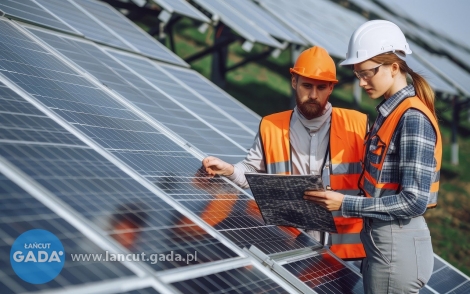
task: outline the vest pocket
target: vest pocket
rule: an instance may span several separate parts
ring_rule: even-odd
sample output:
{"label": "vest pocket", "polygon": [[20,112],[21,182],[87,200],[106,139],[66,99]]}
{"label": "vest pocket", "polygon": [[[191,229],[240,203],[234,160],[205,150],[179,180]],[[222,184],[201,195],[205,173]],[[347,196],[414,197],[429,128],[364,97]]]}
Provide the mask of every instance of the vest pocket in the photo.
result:
{"label": "vest pocket", "polygon": [[385,142],[384,142],[376,135],[371,138],[371,142],[367,153],[368,160],[373,164],[376,165],[380,164],[384,155],[384,153],[386,146]]}
{"label": "vest pocket", "polygon": [[416,258],[417,268],[417,278],[425,284],[428,282],[432,274],[434,262],[433,250],[430,235],[425,237],[414,237]]}

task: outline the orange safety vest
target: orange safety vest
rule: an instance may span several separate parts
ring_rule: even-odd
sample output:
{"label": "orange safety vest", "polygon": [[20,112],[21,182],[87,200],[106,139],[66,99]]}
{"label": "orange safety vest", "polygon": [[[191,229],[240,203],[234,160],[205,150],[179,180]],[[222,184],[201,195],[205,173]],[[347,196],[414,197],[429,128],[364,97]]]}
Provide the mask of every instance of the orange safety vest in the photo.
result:
{"label": "orange safety vest", "polygon": [[[371,167],[377,170],[376,174],[377,178],[373,176],[363,167],[363,176],[361,176],[359,185],[361,189],[367,197],[379,197],[397,194],[400,190],[400,183],[393,183],[381,182],[381,173],[384,161],[395,129],[404,113],[411,108],[421,111],[431,122],[436,133],[436,145],[434,153],[434,157],[436,161],[436,167],[432,177],[432,181],[430,189],[430,195],[427,207],[432,208],[436,207],[437,203],[437,195],[439,187],[440,170],[442,157],[442,140],[437,121],[432,113],[422,101],[418,97],[414,96],[403,100],[396,108],[386,119],[378,131],[376,135],[379,139],[380,145],[377,149],[372,152],[380,158],[380,162],[377,164],[370,162]],[[364,157],[366,160],[365,153],[364,152]]]}
{"label": "orange safety vest", "polygon": [[[364,146],[364,139],[367,129],[367,116],[357,111],[338,108],[332,108],[329,151],[330,164],[325,164],[322,174],[329,174],[324,181],[329,181],[332,189],[344,194],[355,195],[359,193],[358,183],[362,168],[361,162]],[[289,132],[291,116],[293,111],[289,110],[264,117],[260,124],[260,137],[263,147],[266,172],[272,174],[292,174],[291,148]],[[365,252],[359,235],[363,225],[362,218],[344,218],[340,211],[334,211],[333,214],[338,233],[332,235],[332,245],[330,249],[339,257],[343,259],[356,259],[365,257]]]}

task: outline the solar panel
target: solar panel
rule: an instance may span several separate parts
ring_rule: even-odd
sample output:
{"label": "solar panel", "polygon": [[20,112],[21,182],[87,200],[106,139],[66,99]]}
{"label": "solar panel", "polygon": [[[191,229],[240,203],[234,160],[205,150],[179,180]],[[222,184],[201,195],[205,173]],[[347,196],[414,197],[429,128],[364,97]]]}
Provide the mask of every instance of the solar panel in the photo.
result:
{"label": "solar panel", "polygon": [[177,282],[172,284],[174,286],[183,293],[273,293],[286,293],[286,290],[269,278],[256,268],[252,266],[247,266],[233,269],[206,276],[196,278]]}
{"label": "solar panel", "polygon": [[[205,211],[197,215],[206,223],[215,227],[224,220],[238,227],[220,232],[242,248],[248,244],[257,244],[268,253],[277,252],[318,245],[314,241],[303,235],[299,237],[278,227],[265,227],[259,212],[249,206],[253,201],[222,179],[216,178],[211,180],[201,176],[195,176],[201,164],[199,160],[152,127],[95,86],[72,71],[38,46],[28,41],[6,23],[2,23],[0,36],[12,47],[7,54],[8,58],[0,61],[0,68],[5,76],[22,88],[97,144],[118,158],[128,166],[166,192],[175,200],[185,200],[189,210],[206,205]],[[12,63],[12,60],[20,50],[26,51],[20,67]],[[63,156],[63,152],[55,150],[45,150],[55,156]],[[56,159],[63,165],[69,160],[65,158]],[[41,60],[41,70],[32,65]],[[187,226],[184,218],[177,222],[182,226]],[[18,41],[14,44],[8,41],[13,37]],[[91,164],[101,166],[100,162],[92,162]],[[203,187],[203,183],[208,181],[210,185]],[[121,185],[114,186],[121,190]],[[244,222],[236,222],[242,218]],[[227,210],[228,206],[234,209]]]}
{"label": "solar panel", "polygon": [[221,21],[235,31],[245,39],[253,43],[257,42],[263,44],[276,48],[282,48],[281,44],[273,38],[265,31],[258,26],[260,25],[236,11],[230,6],[223,1],[217,0],[195,0],[193,1],[214,15],[220,17]]}
{"label": "solar panel", "polygon": [[[164,71],[170,67],[161,66],[154,62],[129,55],[116,52],[110,52],[113,56],[137,72],[141,76],[170,96],[177,102],[182,104],[185,108],[195,114],[225,135],[233,142],[237,144],[243,152],[231,153],[232,157],[235,154],[241,154],[240,157],[229,159],[229,162],[234,163],[244,158],[247,150],[252,145],[255,134],[244,129],[230,121],[221,113],[206,103],[205,99],[194,94],[191,89],[179,84],[176,80],[172,78]],[[230,145],[219,145],[225,147],[230,148]],[[204,151],[208,154],[214,155],[212,153]],[[224,103],[223,100],[219,103]]]}
{"label": "solar panel", "polygon": [[[0,146],[0,154],[88,219],[92,220],[99,226],[107,225],[120,218],[127,217],[128,213],[136,214],[142,223],[142,229],[138,229],[139,237],[130,249],[134,252],[144,252],[161,253],[171,251],[182,254],[193,254],[198,251],[197,264],[237,256],[233,252],[203,230],[96,152],[83,144],[72,145],[66,140],[61,144],[22,144],[23,140],[18,143],[4,144]],[[1,22],[0,27],[4,59],[0,60],[0,72],[77,128],[101,144],[115,152],[124,152],[129,148],[139,150],[159,150],[163,159],[173,154],[183,157],[184,151],[163,135],[142,121],[136,116],[72,71],[40,47],[31,42],[5,22]],[[189,264],[179,261],[163,263],[157,263],[150,265],[157,270],[185,266]],[[110,237],[120,232],[111,228],[104,229]],[[14,61],[21,52],[23,59],[21,64]],[[165,162],[153,163],[164,171]]]}
{"label": "solar panel", "polygon": [[[457,91],[439,76],[424,65],[415,57],[416,53],[413,54],[406,57],[406,62],[408,66],[416,72],[424,77],[435,91],[438,91],[451,94],[457,94]],[[413,46],[411,49],[414,50]]]}
{"label": "solar panel", "polygon": [[[317,0],[301,0],[296,2],[296,5],[292,5],[291,2],[282,0],[259,0],[260,5],[279,19],[313,45],[318,45],[323,47],[333,56],[340,58],[344,58],[349,38],[355,28],[366,21],[363,17],[338,5],[338,4],[329,1]],[[309,10],[304,8],[309,6]]]}
{"label": "solar panel", "polygon": [[55,14],[57,16],[84,35],[88,39],[127,50],[134,50],[127,45],[88,15],[78,8],[73,3],[66,0],[35,0],[39,3]]}
{"label": "solar panel", "polygon": [[435,254],[433,273],[427,285],[430,288],[438,293],[468,293],[468,289],[470,289],[470,282],[469,278],[453,267],[445,261],[436,255]]}
{"label": "solar panel", "polygon": [[424,64],[431,68],[442,76],[447,78],[448,83],[449,83],[456,88],[466,95],[470,97],[470,74],[445,57],[429,53],[419,46],[409,41],[410,47],[414,50],[413,53]]}
{"label": "solar panel", "polygon": [[[224,113],[228,117],[232,117],[231,121],[252,132],[250,134],[255,134],[258,132],[260,120],[260,116],[211,82],[206,78],[194,70],[189,70],[167,66],[164,67],[165,71],[176,78],[188,87],[199,94],[204,100],[208,100],[210,105]],[[253,142],[252,138],[248,143],[249,144]],[[243,145],[247,147],[252,145]]]}
{"label": "solar panel", "polygon": [[323,251],[318,254],[318,255],[295,261],[284,264],[283,267],[312,289],[317,293],[324,294],[349,293],[364,293],[362,281],[360,276],[335,258],[329,252]]}
{"label": "solar panel", "polygon": [[231,7],[239,13],[247,17],[252,20],[256,20],[256,24],[275,38],[292,43],[307,46],[306,42],[297,35],[282,23],[271,15],[265,10],[260,7],[251,0],[241,0],[239,1],[226,1],[225,3]]}
{"label": "solar panel", "polygon": [[152,0],[159,5],[164,9],[171,13],[175,13],[189,17],[193,19],[201,21],[201,22],[210,23],[210,19],[191,5],[187,2],[183,0],[170,0],[172,1],[164,0]]}
{"label": "solar panel", "polygon": [[97,47],[92,44],[76,40],[62,38],[48,33],[36,30],[32,30],[36,35],[87,71],[91,73],[103,83],[120,94],[157,120],[205,153],[223,157],[228,160],[235,161],[241,160],[244,156],[245,152],[242,148],[238,147],[221,135],[187,112],[156,89],[146,83]]}
{"label": "solar panel", "polygon": [[120,262],[109,263],[92,261],[83,261],[65,262],[64,267],[56,278],[45,285],[28,283],[20,279],[18,275],[14,272],[10,264],[10,250],[15,239],[20,235],[28,230],[40,228],[54,234],[62,243],[66,255],[66,259],[70,259],[72,255],[94,252],[102,255],[104,251],[67,222],[13,182],[0,173],[0,268],[0,288],[2,293],[21,293],[29,291],[36,291],[46,289],[58,289],[83,284],[134,276],[135,275]]}
{"label": "solar panel", "polygon": [[135,48],[141,53],[149,57],[163,61],[188,67],[189,65],[162,44],[153,38],[124,16],[105,3],[99,2],[92,0],[72,0],[77,4],[84,8],[89,14],[93,16],[109,28],[115,32],[114,35],[118,35],[126,41],[131,46]]}
{"label": "solar panel", "polygon": [[31,0],[25,0],[21,1],[15,0],[3,0],[0,3],[0,10],[4,12],[7,16],[11,17],[27,22],[33,23],[39,25],[48,27],[52,29],[58,30],[74,34],[78,34],[79,33],[56,17],[35,2]]}
{"label": "solar panel", "polygon": [[145,288],[147,289],[142,289],[129,291],[123,292],[118,292],[118,294],[157,294],[161,293],[152,288]]}

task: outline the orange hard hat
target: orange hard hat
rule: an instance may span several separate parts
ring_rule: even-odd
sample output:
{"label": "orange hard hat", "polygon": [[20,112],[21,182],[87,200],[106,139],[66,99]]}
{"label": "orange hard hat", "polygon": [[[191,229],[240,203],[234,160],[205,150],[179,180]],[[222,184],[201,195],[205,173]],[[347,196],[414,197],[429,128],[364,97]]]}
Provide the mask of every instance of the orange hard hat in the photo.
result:
{"label": "orange hard hat", "polygon": [[290,73],[294,73],[305,77],[318,80],[329,81],[334,83],[338,83],[338,80],[336,78],[336,68],[335,63],[328,53],[323,47],[315,46],[303,51],[299,56],[296,61],[293,68],[290,68]]}

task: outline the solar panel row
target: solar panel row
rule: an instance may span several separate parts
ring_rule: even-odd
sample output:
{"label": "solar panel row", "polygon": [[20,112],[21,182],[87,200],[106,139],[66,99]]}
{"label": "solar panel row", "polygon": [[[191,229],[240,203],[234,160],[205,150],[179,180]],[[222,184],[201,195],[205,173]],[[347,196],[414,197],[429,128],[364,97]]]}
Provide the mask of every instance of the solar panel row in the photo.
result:
{"label": "solar panel row", "polygon": [[[254,245],[265,254],[283,253],[318,246],[316,242],[302,234],[297,238],[279,227],[265,226],[254,202],[249,195],[220,178],[209,179],[199,170],[201,158],[207,154],[216,154],[231,162],[238,161],[250,145],[258,127],[259,117],[192,70],[162,64],[143,57],[109,48],[73,37],[25,26],[30,31],[20,31],[19,27],[2,20],[0,26],[2,58],[0,62],[0,78],[8,87],[1,84],[0,159],[11,165],[9,176],[24,174],[30,182],[44,190],[45,198],[60,204],[104,237],[82,236],[98,250],[85,248],[84,253],[99,252],[110,246],[122,252],[138,252],[198,254],[198,259],[191,262],[173,261],[153,264],[149,261],[142,267],[122,263],[123,270],[113,275],[93,277],[77,272],[82,281],[69,275],[57,278],[57,284],[33,286],[25,285],[11,270],[7,262],[1,262],[0,287],[1,293],[32,291],[75,286],[96,293],[103,291],[121,293],[186,292],[190,289],[208,293],[229,291],[282,293],[293,288],[256,262],[248,260],[241,266],[228,270],[218,266],[246,256],[238,249]],[[59,4],[56,0],[35,0],[45,2],[56,10],[55,14],[74,22],[86,38],[105,44],[132,51],[171,63],[179,63],[166,55],[150,54],[149,48],[156,45],[130,22],[104,4],[90,0],[70,1]],[[283,263],[284,268],[318,293],[337,293],[342,290],[362,294],[361,279],[339,260],[323,251],[316,255]],[[23,227],[16,224],[31,211],[33,223],[48,229],[48,206],[38,201],[39,205],[19,206],[16,214],[0,219],[0,226],[9,222],[17,231],[9,231],[8,243],[0,247],[7,251],[16,235],[35,225]],[[166,283],[155,277],[150,278],[138,288],[127,291],[119,291],[119,278],[141,279],[154,271],[164,274],[170,282]],[[38,195],[31,196],[5,177],[5,184],[17,187],[4,192],[5,208],[22,193],[28,196],[28,205],[38,200]],[[447,265],[447,268],[464,279],[450,290],[460,293],[468,287],[468,279]],[[113,227],[119,219],[129,219],[136,225],[131,231]],[[65,220],[58,216],[56,223],[76,231],[77,224],[70,215]],[[133,232],[138,236],[128,248],[123,238]],[[451,284],[442,285],[435,269],[435,286],[446,290]],[[116,33],[110,27],[122,29],[125,37],[112,38]],[[61,6],[68,3],[77,8],[71,11]],[[196,273],[190,279],[180,277],[189,272]],[[90,21],[84,24],[79,21],[84,14]],[[213,269],[207,271],[197,270],[208,265]],[[75,275],[72,264],[68,264],[71,275]],[[41,23],[48,28],[54,25]]]}
{"label": "solar panel row", "polygon": [[[55,131],[50,143],[39,141],[45,136],[33,129],[38,142],[31,144],[28,134],[14,133],[21,141],[15,141],[11,138],[1,144],[0,155],[10,163],[85,219],[104,232],[110,242],[124,232],[109,227],[113,220],[124,217],[129,211],[140,216],[140,227],[134,231],[140,235],[128,250],[135,253],[142,252],[167,253],[171,251],[183,254],[198,253],[198,261],[193,263],[175,262],[148,264],[153,270],[160,271],[233,258],[238,255],[158,197],[116,166],[94,149],[101,148],[114,155],[141,176],[153,183],[161,190],[212,226],[228,238],[241,247],[255,244],[268,254],[316,245],[309,237],[296,239],[277,227],[265,227],[258,212],[250,206],[251,199],[223,180],[215,179],[206,187],[197,189],[193,183],[206,178],[194,178],[194,173],[200,166],[199,160],[176,144],[135,113],[122,105],[113,93],[82,76],[43,46],[39,46],[9,23],[2,20],[1,29],[2,48],[5,58],[0,61],[1,79],[20,92],[27,94],[27,99],[19,105],[28,105],[27,101],[44,106],[48,114],[63,124],[67,121],[73,128],[72,133],[84,135],[95,143],[90,147],[75,139],[46,116],[35,109],[37,115],[60,131]],[[69,54],[82,68],[88,68],[91,74],[98,75],[110,88],[127,96],[136,93],[136,89],[118,87],[126,84],[114,73],[125,72],[123,68],[111,71],[90,67],[90,61],[83,57],[90,53],[97,54],[100,50],[91,44],[84,44],[30,29],[65,55]],[[280,286],[270,279],[253,270],[248,274],[241,270],[219,273],[214,276],[229,275],[232,279],[253,280],[252,284],[219,283],[213,286],[218,290],[227,288],[254,289],[265,286],[279,292]],[[223,220],[217,219],[216,214],[227,214]],[[71,44],[83,51],[70,50]],[[108,62],[107,69],[113,69]]]}

